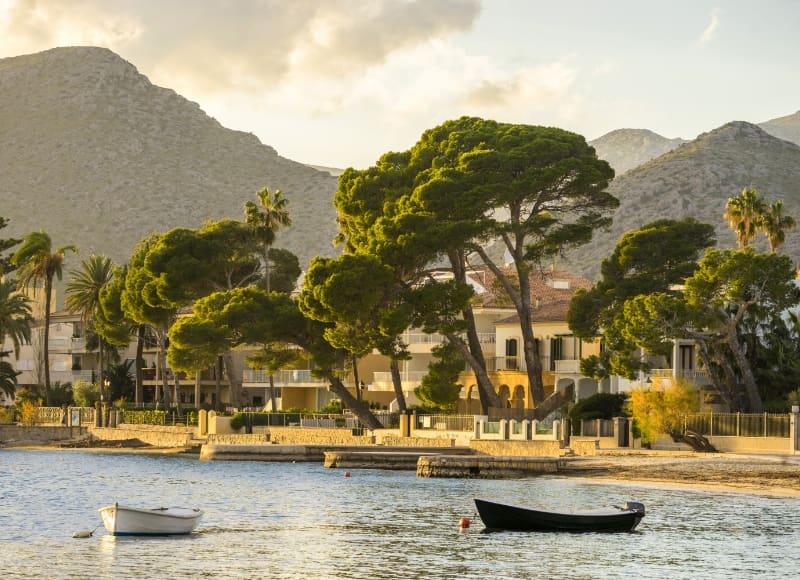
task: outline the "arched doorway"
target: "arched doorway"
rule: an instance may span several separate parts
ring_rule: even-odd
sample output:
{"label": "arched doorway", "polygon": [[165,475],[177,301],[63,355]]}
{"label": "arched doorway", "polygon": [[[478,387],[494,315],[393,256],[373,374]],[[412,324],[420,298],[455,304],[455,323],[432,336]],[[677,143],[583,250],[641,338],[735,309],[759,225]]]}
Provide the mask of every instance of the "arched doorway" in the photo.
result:
{"label": "arched doorway", "polygon": [[510,408],[511,404],[510,403],[510,390],[508,385],[501,385],[498,391],[498,396],[500,400],[502,408]]}
{"label": "arched doorway", "polygon": [[512,408],[518,410],[523,410],[525,407],[525,388],[521,385],[516,385],[514,389],[511,405]]}

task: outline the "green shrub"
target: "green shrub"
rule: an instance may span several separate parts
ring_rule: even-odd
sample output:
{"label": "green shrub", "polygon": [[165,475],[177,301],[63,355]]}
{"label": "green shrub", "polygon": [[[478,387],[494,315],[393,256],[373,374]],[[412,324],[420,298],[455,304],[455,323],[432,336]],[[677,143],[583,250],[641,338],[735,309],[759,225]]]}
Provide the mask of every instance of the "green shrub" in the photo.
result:
{"label": "green shrub", "polygon": [[333,399],[318,411],[322,414],[342,414],[343,410],[343,405],[341,400]]}
{"label": "green shrub", "polygon": [[129,424],[156,425],[165,425],[165,420],[166,412],[162,410],[148,409],[123,409],[123,422]]}
{"label": "green shrub", "polygon": [[627,398],[625,394],[598,393],[586,399],[581,400],[573,406],[569,413],[573,428],[580,425],[580,421],[585,421],[599,419],[612,419],[616,417],[630,416],[625,406]]}
{"label": "green shrub", "polygon": [[78,380],[73,384],[72,391],[73,400],[76,406],[85,407],[93,407],[100,399],[100,394],[98,385],[95,383],[91,383],[86,381]]}

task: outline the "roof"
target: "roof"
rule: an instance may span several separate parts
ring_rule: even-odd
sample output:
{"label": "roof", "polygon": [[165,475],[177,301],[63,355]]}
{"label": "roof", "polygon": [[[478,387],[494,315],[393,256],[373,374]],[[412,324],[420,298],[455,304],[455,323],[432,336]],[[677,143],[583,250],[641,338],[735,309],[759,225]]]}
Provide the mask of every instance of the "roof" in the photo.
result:
{"label": "roof", "polygon": [[[535,270],[530,273],[532,316],[534,322],[559,321],[565,320],[571,299],[578,289],[590,289],[594,284],[586,278],[564,271],[551,269],[549,270]],[[476,296],[482,308],[513,308],[513,305],[494,273],[490,269],[473,271],[468,274],[486,291]],[[517,280],[516,269],[507,266],[503,271],[514,280]],[[514,314],[501,320],[497,323],[508,323],[519,322],[518,316]]]}

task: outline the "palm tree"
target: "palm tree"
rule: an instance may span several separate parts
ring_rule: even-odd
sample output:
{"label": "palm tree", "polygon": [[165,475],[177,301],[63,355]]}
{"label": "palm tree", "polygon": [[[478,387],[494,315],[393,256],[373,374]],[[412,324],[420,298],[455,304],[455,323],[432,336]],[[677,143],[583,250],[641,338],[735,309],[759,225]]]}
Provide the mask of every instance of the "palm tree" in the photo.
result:
{"label": "palm tree", "polygon": [[32,320],[30,301],[26,296],[17,292],[16,283],[12,280],[2,280],[0,284],[0,350],[5,343],[6,337],[10,338],[14,346],[14,354],[18,355],[21,344],[30,341],[30,327]]}
{"label": "palm tree", "polygon": [[[114,269],[112,261],[108,257],[100,255],[93,255],[82,262],[80,271],[72,271],[72,278],[66,287],[67,297],[64,304],[71,310],[81,314],[82,321],[86,329],[93,328],[96,316],[101,306],[100,301],[100,291],[112,280]],[[102,396],[104,387],[104,361],[103,352],[104,340],[96,331],[98,342],[99,376],[98,380],[100,391]]]}
{"label": "palm tree", "polygon": [[44,326],[44,335],[43,340],[45,388],[48,406],[49,404],[50,374],[49,369],[49,329],[51,309],[53,278],[61,280],[63,265],[67,251],[77,251],[74,245],[69,245],[53,250],[51,237],[43,231],[31,233],[24,237],[21,245],[11,258],[13,264],[18,266],[18,287],[35,289],[39,284],[43,284],[45,295]]}
{"label": "palm tree", "polygon": [[245,213],[246,223],[252,227],[257,241],[259,254],[264,264],[265,271],[264,278],[264,288],[268,294],[270,290],[270,249],[275,240],[277,229],[290,226],[292,222],[287,209],[288,200],[282,196],[282,191],[276,190],[273,195],[267,187],[257,193],[260,202],[260,206],[251,201],[245,203]]}
{"label": "palm tree", "polygon": [[27,297],[16,292],[16,283],[11,280],[2,280],[0,284],[0,390],[4,391],[9,397],[13,396],[16,388],[16,377],[19,373],[15,371],[11,364],[3,360],[10,352],[2,350],[7,337],[11,339],[14,347],[14,353],[18,356],[21,344],[30,340],[30,325],[32,321],[31,308]]}
{"label": "palm tree", "polygon": [[757,189],[745,187],[740,195],[728,198],[724,217],[729,223],[730,228],[735,232],[738,246],[744,248],[755,239],[760,227],[761,217],[766,210],[765,202],[760,197]]}
{"label": "palm tree", "polygon": [[775,253],[785,242],[786,231],[794,229],[797,225],[793,217],[782,215],[783,204],[783,200],[779,200],[774,203],[770,204],[762,216],[760,224],[761,229],[767,237],[771,253]]}

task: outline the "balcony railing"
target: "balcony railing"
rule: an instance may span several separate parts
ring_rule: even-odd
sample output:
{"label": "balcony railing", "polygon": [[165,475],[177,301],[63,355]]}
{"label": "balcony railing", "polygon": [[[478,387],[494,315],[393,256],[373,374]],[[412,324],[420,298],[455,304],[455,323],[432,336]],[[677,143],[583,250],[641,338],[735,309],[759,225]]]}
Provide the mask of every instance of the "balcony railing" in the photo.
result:
{"label": "balcony railing", "polygon": [[[424,376],[428,374],[428,371],[401,371],[400,373],[401,381],[404,387],[418,386]],[[385,388],[391,388],[393,385],[391,372],[375,372],[373,376],[373,386],[378,389]]]}
{"label": "balcony railing", "polygon": [[491,372],[496,371],[522,371],[526,370],[525,358],[521,356],[506,356],[504,357],[491,357],[486,359],[487,371]]}
{"label": "balcony railing", "polygon": [[[442,344],[446,339],[443,335],[435,333],[433,334],[429,334],[418,332],[407,332],[402,335],[402,341],[409,345],[414,344]],[[481,344],[494,344],[496,341],[496,337],[494,333],[478,333],[478,339]],[[466,338],[464,334],[461,338]]]}
{"label": "balcony railing", "polygon": [[[273,373],[273,382],[276,387],[298,385],[323,385],[327,384],[327,380],[312,376],[312,371],[307,369],[299,369],[297,370],[283,370]],[[267,385],[269,384],[269,374],[266,370],[260,369],[245,369],[243,372],[243,383],[257,383]]]}

